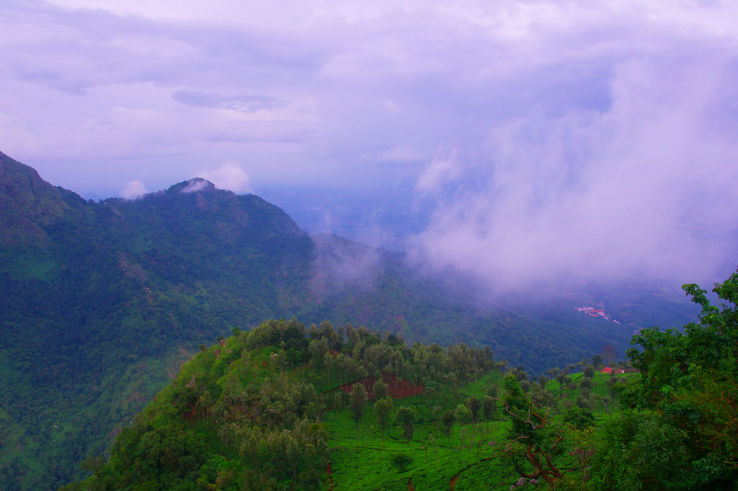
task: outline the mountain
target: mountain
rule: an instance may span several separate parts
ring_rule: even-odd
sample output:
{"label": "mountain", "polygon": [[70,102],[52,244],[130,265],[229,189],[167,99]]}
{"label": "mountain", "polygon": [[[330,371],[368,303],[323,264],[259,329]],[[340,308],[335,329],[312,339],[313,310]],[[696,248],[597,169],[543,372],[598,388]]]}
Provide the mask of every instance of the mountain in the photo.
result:
{"label": "mountain", "polygon": [[34,169],[17,162],[0,151],[0,225],[4,233],[0,236],[0,244],[4,246],[11,246],[48,244],[49,239],[43,228],[49,225],[69,211],[70,207],[66,200],[72,196],[60,188],[56,188],[42,180]]}
{"label": "mountain", "polygon": [[203,179],[192,179],[135,200],[86,201],[74,193],[44,182],[34,170],[0,153],[0,284],[0,480],[10,489],[50,489],[82,475],[77,465],[88,456],[104,455],[120,428],[173,377],[200,345],[271,318],[299,318],[313,324],[330,318],[337,326],[349,323],[397,332],[408,341],[489,345],[497,356],[535,371],[576,362],[612,345],[621,355],[644,312],[657,312],[649,321],[682,319],[690,311],[669,297],[610,289],[586,296],[586,302],[605,303],[609,313],[623,324],[593,318],[576,311],[585,297],[560,298],[546,303],[537,298],[481,303],[475,285],[451,274],[435,278],[410,267],[401,254],[377,250],[331,235],[309,236],[280,209],[253,195],[240,196],[218,189]]}
{"label": "mountain", "polygon": [[246,332],[239,332],[198,353],[117,438],[108,461],[90,458],[85,465],[95,472],[89,479],[63,487],[62,491],[110,489],[301,489],[397,489],[507,490],[522,487],[588,490],[672,489],[684,490],[735,490],[738,477],[738,425],[735,406],[738,345],[738,272],[712,290],[724,303],[713,307],[696,284],[684,288],[703,307],[699,322],[684,326],[684,331],[647,329],[633,339],[642,349],[630,351],[630,363],[606,368],[597,357],[583,363],[579,372],[564,370],[532,378],[526,372],[495,361],[488,347],[406,345],[394,334],[379,335],[364,328],[334,328],[328,322],[307,328],[296,320],[268,321]]}
{"label": "mountain", "polygon": [[[89,461],[96,474],[86,482],[72,484],[67,489],[223,489],[317,489],[330,487],[332,461],[336,487],[358,489],[407,489],[408,477],[393,468],[374,474],[358,467],[366,454],[388,468],[393,453],[411,452],[406,430],[400,435],[387,417],[380,437],[371,405],[382,398],[391,416],[393,402],[415,408],[416,438],[434,430],[440,415],[434,406],[451,411],[465,400],[460,390],[485,398],[487,383],[499,380],[499,368],[490,351],[458,345],[445,349],[415,343],[411,348],[392,335],[384,337],[362,328],[335,329],[328,323],[310,329],[294,321],[268,321],[248,332],[241,332],[203,350],[184,365],[180,373],[118,437],[107,466],[100,459]],[[443,489],[450,479],[438,471],[449,473],[475,460],[475,451],[450,448],[439,436],[439,445],[431,451],[443,454],[443,465],[436,459],[422,471],[433,470],[425,480],[416,473],[412,478],[419,489]],[[484,412],[476,408],[476,416],[489,420],[490,404]],[[354,387],[362,387],[364,398],[354,397]],[[453,467],[444,469],[450,456],[454,460]]]}

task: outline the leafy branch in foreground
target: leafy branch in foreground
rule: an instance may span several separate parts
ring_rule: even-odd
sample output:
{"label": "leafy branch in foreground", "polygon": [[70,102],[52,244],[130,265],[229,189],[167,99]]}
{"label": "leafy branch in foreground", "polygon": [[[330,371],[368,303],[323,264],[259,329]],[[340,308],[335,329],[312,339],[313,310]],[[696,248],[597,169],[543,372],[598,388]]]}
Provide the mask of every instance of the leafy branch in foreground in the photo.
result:
{"label": "leafy branch in foreground", "polygon": [[503,383],[506,393],[502,405],[512,424],[509,434],[509,439],[505,452],[512,461],[515,468],[522,477],[535,482],[542,478],[551,486],[555,486],[563,477],[563,472],[553,462],[553,458],[563,452],[563,432],[561,427],[553,422],[548,409],[535,407],[531,401],[522,390],[518,381],[513,375],[507,375]]}

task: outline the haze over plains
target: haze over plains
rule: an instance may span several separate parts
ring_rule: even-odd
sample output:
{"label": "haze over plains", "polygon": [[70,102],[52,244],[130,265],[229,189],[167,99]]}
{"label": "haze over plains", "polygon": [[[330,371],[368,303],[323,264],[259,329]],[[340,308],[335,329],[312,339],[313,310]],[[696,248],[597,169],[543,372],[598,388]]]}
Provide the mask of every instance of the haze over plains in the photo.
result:
{"label": "haze over plains", "polygon": [[110,0],[8,1],[0,5],[0,150],[38,169],[44,179],[87,196],[121,196],[130,199],[194,176],[206,177],[220,187],[244,194],[268,186],[332,189],[372,194],[390,188],[411,190],[403,204],[411,211],[421,205],[434,209],[425,230],[408,238],[409,252],[422,263],[476,274],[497,287],[545,280],[649,277],[678,282],[723,280],[735,267],[738,214],[738,7],[732,1],[637,2],[633,1],[417,2],[253,2],[231,1],[121,2]]}

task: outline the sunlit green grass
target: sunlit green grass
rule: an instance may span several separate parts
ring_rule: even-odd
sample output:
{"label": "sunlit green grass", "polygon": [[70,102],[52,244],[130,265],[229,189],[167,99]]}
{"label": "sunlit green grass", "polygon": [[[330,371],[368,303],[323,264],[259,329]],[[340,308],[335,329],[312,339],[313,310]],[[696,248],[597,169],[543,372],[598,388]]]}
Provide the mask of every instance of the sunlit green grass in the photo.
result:
{"label": "sunlit green grass", "polygon": [[[483,398],[490,387],[499,383],[502,377],[502,372],[493,371],[473,382],[459,387],[454,393],[428,392],[418,396],[393,400],[395,411],[401,406],[412,407],[416,413],[415,429],[411,442],[406,442],[399,427],[394,425],[386,429],[383,436],[371,403],[367,403],[358,425],[354,423],[350,409],[332,410],[323,414],[322,420],[328,424],[330,435],[332,478],[333,489],[360,490],[374,489],[391,490],[408,490],[410,481],[416,490],[437,489],[450,489],[453,478],[455,490],[473,490],[482,489],[507,490],[520,477],[502,455],[506,442],[506,434],[510,426],[500,406],[492,421],[479,421],[476,425],[455,423],[449,435],[445,435],[439,421],[440,415],[445,409],[453,409],[469,397]],[[581,372],[569,375],[573,382],[569,388],[561,387],[555,379],[548,382],[545,387],[559,401],[564,399],[573,404],[580,394]],[[589,393],[598,395],[604,400],[612,395],[608,386],[609,374],[595,373]],[[599,422],[608,419],[608,412],[614,405],[602,403],[591,408]],[[405,470],[393,464],[393,457],[403,454],[411,459]],[[567,454],[559,458],[565,466],[572,465]],[[623,374],[622,378],[633,377],[637,374]],[[553,418],[560,422],[563,416],[559,414]]]}
{"label": "sunlit green grass", "polygon": [[[444,434],[433,412],[433,407],[441,407],[435,411],[439,417],[442,410],[451,409],[470,396],[484,397],[488,387],[501,377],[498,372],[493,372],[470,384],[459,388],[455,397],[438,393],[395,400],[394,407],[407,406],[415,409],[417,418],[412,440],[408,442],[404,439],[400,428],[396,426],[388,427],[383,437],[372,407],[368,404],[358,424],[354,423],[349,409],[329,411],[322,418],[328,425],[331,436],[331,456],[333,485],[335,489],[363,490],[370,489],[407,489],[411,479],[414,489],[449,489],[453,478],[459,475],[454,489],[479,489],[479,483],[484,482],[484,488],[505,489],[510,487],[512,475],[499,459],[497,449],[503,440],[509,425],[505,420],[481,421],[476,424],[455,424],[449,435]],[[411,462],[405,470],[393,464],[393,457],[402,454],[408,456]]]}

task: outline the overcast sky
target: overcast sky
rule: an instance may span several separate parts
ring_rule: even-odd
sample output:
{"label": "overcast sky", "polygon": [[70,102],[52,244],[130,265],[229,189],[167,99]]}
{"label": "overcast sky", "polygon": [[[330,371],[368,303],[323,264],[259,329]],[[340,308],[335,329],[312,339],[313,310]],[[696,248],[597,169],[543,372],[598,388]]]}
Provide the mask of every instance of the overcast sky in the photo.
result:
{"label": "overcast sky", "polygon": [[544,276],[652,274],[678,278],[724,277],[726,264],[738,264],[735,241],[738,212],[738,3],[731,1],[472,1],[262,2],[215,0],[124,1],[116,0],[1,1],[0,8],[0,151],[36,168],[45,179],[87,196],[135,196],[198,175],[240,193],[266,186],[342,187],[366,191],[408,182],[414,190],[407,203],[433,203],[439,207],[426,231],[412,240],[414,253],[433,264],[476,272],[494,282],[514,283]]}

